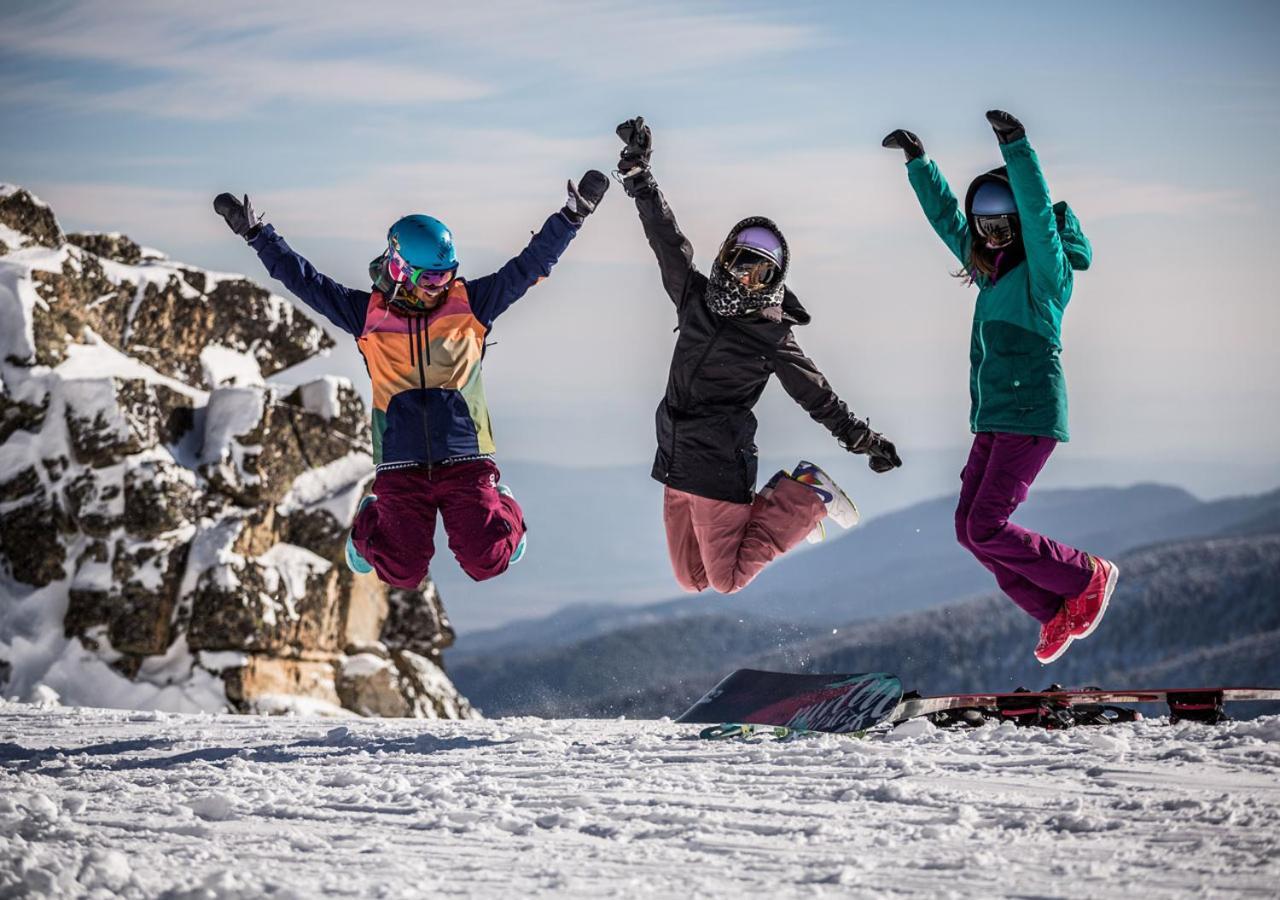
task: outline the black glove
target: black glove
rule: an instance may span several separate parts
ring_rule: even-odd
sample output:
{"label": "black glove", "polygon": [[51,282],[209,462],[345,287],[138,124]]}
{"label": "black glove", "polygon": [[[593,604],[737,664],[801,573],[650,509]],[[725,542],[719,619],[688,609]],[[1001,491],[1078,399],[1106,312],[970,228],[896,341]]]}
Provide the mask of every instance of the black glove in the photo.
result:
{"label": "black glove", "polygon": [[585,217],[595,210],[609,187],[609,179],[602,172],[593,169],[585,173],[576,186],[571,179],[567,184],[568,198],[562,213],[575,224],[581,224]]}
{"label": "black glove", "polygon": [[256,217],[248,195],[244,194],[242,202],[232,195],[224,192],[215,197],[213,204],[214,209],[227,223],[233,232],[248,241],[255,238],[260,228],[261,215]]}
{"label": "black glove", "polygon": [[839,441],[841,446],[849,452],[869,456],[868,465],[875,473],[882,474],[902,465],[894,444],[882,435],[871,430],[868,422],[858,419],[853,419],[850,425]]}
{"label": "black glove", "polygon": [[645,124],[642,116],[625,121],[616,127],[617,136],[626,144],[620,155],[618,171],[623,178],[635,176],[648,169],[652,152],[652,141],[650,128]]}
{"label": "black glove", "polygon": [[1008,112],[997,110],[989,110],[985,115],[995,133],[1000,144],[1012,143],[1025,137],[1025,131],[1021,122]]}
{"label": "black glove", "polygon": [[882,141],[882,147],[899,149],[903,151],[908,161],[919,158],[924,155],[925,151],[922,143],[915,133],[902,129],[897,129],[886,136]]}

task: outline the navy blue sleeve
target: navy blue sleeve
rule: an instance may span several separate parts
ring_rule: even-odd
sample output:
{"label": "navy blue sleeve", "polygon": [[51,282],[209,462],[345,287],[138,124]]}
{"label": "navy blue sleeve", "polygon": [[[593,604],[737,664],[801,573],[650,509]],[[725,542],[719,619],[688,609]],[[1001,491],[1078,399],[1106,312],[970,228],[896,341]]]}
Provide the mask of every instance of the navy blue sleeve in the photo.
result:
{"label": "navy blue sleeve", "polygon": [[282,283],[287,289],[311,308],[345,331],[357,337],[362,333],[369,301],[371,296],[369,292],[348,288],[316,270],[306,259],[291,249],[270,224],[261,227],[259,233],[249,242],[266,268],[269,275]]}
{"label": "navy blue sleeve", "polygon": [[550,275],[551,269],[578,231],[579,226],[571,224],[561,212],[557,212],[548,218],[538,233],[534,235],[527,247],[493,274],[467,281],[469,300],[473,314],[487,329],[493,321],[538,281]]}

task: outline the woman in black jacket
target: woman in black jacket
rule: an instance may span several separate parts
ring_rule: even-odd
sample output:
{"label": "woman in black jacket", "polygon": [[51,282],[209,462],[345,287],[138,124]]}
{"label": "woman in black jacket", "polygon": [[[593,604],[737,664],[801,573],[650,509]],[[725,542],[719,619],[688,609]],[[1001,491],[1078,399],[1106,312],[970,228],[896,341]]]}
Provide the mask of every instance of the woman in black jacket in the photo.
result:
{"label": "woman in black jacket", "polygon": [[693,593],[710,587],[725,594],[743,589],[768,562],[813,532],[820,539],[826,515],[847,529],[857,522],[857,509],[825,472],[804,460],[790,473],[779,471],[758,494],[754,491],[757,475],[756,420],[751,411],[771,375],[776,374],[786,391],[850,452],[868,455],[871,469],[884,473],[902,464],[892,443],[851,413],[794,339],[792,327],[809,323],[810,317],[784,282],[791,257],[785,240],[774,222],[759,216],[737,223],[720,249],[708,277],[693,267],[693,248],[679,228],[650,171],[651,133],[641,117],[619,124],[617,131],[624,144],[618,171],[627,194],[635,200],[645,234],[656,255],[664,287],[677,308],[678,334],[665,395],[656,413],[658,446],[652,476],[665,485],[664,517],[673,569],[680,585]]}

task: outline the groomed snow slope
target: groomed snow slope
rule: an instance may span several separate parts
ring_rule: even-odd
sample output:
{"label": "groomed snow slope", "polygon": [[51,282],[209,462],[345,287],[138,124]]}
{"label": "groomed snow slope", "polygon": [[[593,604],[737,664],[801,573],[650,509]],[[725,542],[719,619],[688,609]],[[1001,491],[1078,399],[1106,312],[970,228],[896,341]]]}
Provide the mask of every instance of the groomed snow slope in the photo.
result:
{"label": "groomed snow slope", "polygon": [[194,898],[351,896],[422,897],[974,896],[1159,897],[1227,893],[1271,897],[1280,881],[1280,716],[1215,727],[1151,722],[1056,733],[994,725],[971,732],[943,732],[921,721],[866,739],[824,736],[787,743],[701,742],[689,727],[668,722],[522,719],[457,721],[275,719],[34,707],[0,703],[0,895]]}

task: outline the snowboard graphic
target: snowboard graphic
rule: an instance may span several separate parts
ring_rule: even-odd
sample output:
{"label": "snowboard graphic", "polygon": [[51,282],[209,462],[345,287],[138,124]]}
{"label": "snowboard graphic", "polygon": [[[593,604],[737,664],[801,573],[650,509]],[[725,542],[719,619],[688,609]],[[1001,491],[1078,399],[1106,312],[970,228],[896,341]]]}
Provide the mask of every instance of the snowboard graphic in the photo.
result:
{"label": "snowboard graphic", "polygon": [[734,728],[706,729],[705,737],[727,737],[742,734],[745,730],[738,726],[771,726],[791,732],[815,731],[833,733],[845,733],[862,731],[886,719],[899,705],[903,687],[896,676],[880,673],[812,675],[782,673],[741,668],[725,678],[676,720],[680,723],[723,724]]}
{"label": "snowboard graphic", "polygon": [[922,697],[914,696],[903,699],[885,720],[895,724],[920,716],[933,716],[959,710],[978,710],[990,716],[1025,724],[1068,724],[1070,710],[1116,704],[1167,703],[1171,722],[1186,720],[1216,722],[1226,718],[1223,708],[1226,702],[1280,700],[1280,689],[1253,687],[1212,687],[1199,688],[1108,690],[1097,688],[1074,690],[1053,689],[1041,692],[981,693]]}

